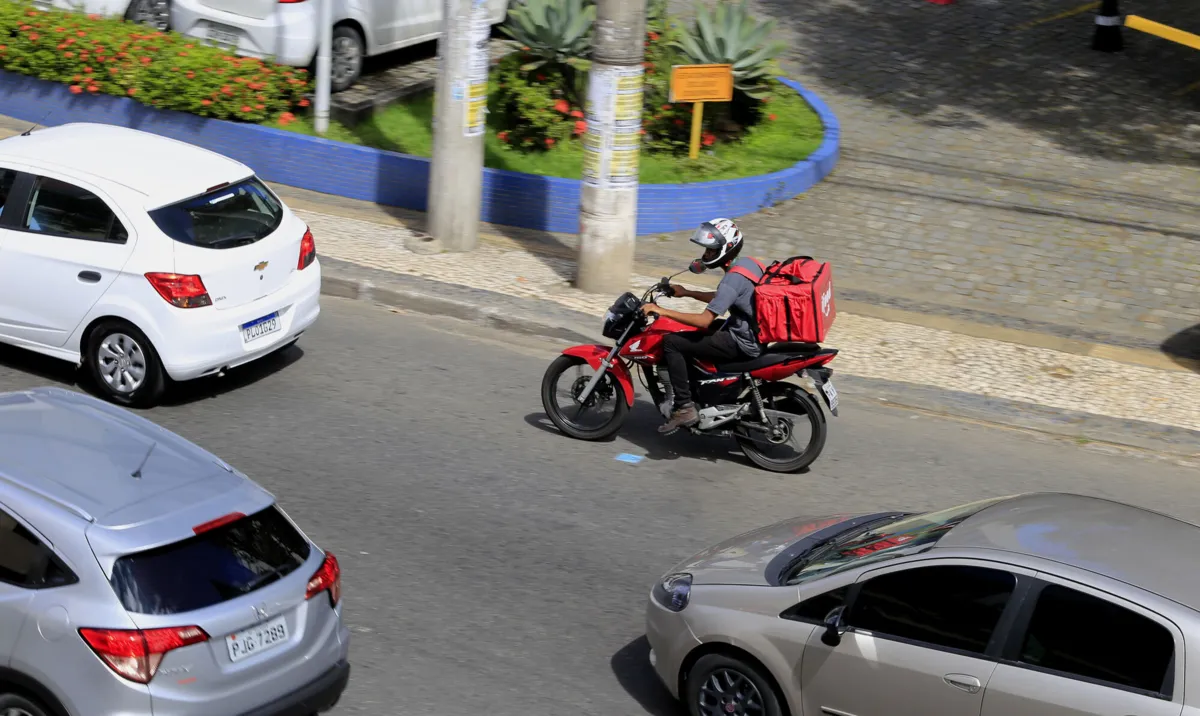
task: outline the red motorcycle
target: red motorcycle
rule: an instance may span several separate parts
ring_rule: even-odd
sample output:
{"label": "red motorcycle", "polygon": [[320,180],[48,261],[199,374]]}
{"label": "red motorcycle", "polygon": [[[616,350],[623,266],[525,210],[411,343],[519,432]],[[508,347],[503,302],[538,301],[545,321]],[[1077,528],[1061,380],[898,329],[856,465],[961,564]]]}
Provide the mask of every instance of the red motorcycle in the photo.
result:
{"label": "red motorcycle", "polygon": [[[694,434],[734,438],[748,458],[760,468],[790,474],[808,467],[821,454],[827,435],[826,415],[814,394],[820,395],[832,416],[838,416],[838,394],[830,379],[833,370],[825,367],[839,352],[813,343],[778,343],[768,346],[759,358],[717,365],[693,360],[689,373],[692,394],[699,410],[700,422],[689,429]],[[673,408],[673,394],[665,366],[660,370],[663,358],[663,339],[671,333],[701,330],[661,316],[648,317],[641,308],[661,296],[672,296],[668,276],[638,298],[631,292],[624,293],[606,313],[602,334],[616,343],[611,349],[603,345],[583,345],[567,348],[547,369],[541,388],[544,409],[556,427],[572,438],[595,441],[613,436],[621,427],[635,401],[631,369],[635,363],[640,369],[643,384],[665,419]],[[595,424],[582,422],[586,414],[599,413],[602,417]],[[716,330],[723,322],[714,321],[710,330]]]}

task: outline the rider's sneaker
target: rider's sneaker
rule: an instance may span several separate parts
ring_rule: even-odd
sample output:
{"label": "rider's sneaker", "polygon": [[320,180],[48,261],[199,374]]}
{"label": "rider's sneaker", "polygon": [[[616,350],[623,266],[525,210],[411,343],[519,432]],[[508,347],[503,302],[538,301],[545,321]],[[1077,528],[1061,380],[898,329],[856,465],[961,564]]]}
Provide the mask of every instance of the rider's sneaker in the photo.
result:
{"label": "rider's sneaker", "polygon": [[658,429],[660,433],[665,435],[673,433],[682,427],[689,427],[698,423],[700,418],[696,406],[692,402],[674,410],[670,419]]}

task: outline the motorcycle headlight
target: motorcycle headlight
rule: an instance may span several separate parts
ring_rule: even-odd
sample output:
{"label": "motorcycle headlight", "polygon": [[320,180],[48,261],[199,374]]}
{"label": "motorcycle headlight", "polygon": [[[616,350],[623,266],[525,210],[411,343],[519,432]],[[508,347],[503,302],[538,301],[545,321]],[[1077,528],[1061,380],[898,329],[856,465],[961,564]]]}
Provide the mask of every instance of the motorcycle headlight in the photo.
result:
{"label": "motorcycle headlight", "polygon": [[670,574],[660,580],[655,586],[653,592],[654,598],[661,606],[678,613],[688,606],[692,584],[692,574]]}

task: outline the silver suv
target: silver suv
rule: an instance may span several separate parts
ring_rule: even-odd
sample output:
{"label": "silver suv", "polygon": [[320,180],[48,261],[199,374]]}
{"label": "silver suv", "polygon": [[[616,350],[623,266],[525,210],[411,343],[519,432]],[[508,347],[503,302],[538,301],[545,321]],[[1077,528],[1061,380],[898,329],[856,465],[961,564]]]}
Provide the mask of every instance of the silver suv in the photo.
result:
{"label": "silver suv", "polygon": [[165,429],[120,408],[66,389],[43,388],[0,395],[0,712],[6,716],[120,716],[152,713],[182,716],[304,716],[331,709],[347,684],[349,632],[342,622],[340,570],[335,556],[312,543],[275,503],[273,496],[217,457]]}

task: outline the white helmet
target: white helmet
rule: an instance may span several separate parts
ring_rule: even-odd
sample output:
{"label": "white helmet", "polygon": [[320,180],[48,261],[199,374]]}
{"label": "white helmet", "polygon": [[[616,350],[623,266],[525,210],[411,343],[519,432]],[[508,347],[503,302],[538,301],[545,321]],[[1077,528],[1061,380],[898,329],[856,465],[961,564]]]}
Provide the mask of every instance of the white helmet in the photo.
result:
{"label": "white helmet", "polygon": [[716,218],[702,224],[694,233],[690,240],[705,249],[704,255],[692,263],[691,269],[693,273],[700,273],[709,268],[715,268],[735,259],[740,252],[743,238],[742,233],[733,221],[727,218]]}

